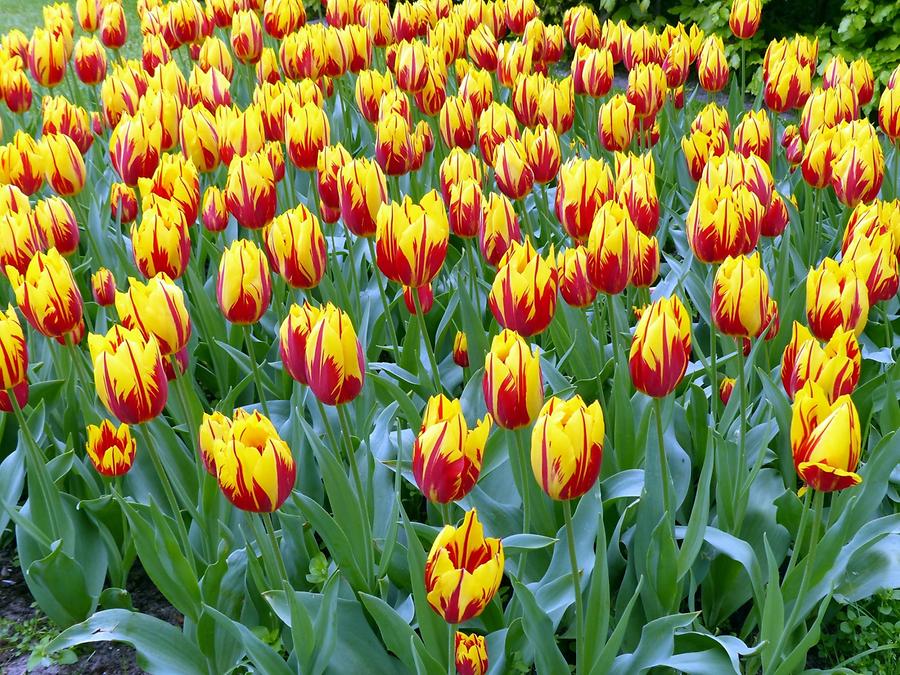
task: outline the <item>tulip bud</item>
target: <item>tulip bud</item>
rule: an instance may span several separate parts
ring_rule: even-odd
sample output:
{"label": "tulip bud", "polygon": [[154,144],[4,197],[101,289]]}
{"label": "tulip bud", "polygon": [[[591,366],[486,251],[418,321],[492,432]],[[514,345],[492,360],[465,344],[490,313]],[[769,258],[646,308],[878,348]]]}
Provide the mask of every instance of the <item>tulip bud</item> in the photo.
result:
{"label": "tulip bud", "polygon": [[190,237],[184,214],[174,202],[163,198],[154,197],[145,206],[143,216],[140,221],[132,224],[130,231],[134,261],[137,267],[145,277],[150,278],[161,272],[173,278],[178,278],[183,274],[190,256]]}
{"label": "tulip bud", "polygon": [[110,413],[126,424],[139,424],[150,420],[159,415],[167,402],[168,386],[158,342],[152,337],[145,339],[140,332],[115,325],[104,335],[90,334],[88,338],[97,394]]}
{"label": "tulip bud", "polygon": [[546,184],[552,181],[557,175],[560,169],[562,154],[558,135],[552,127],[547,127],[539,125],[534,129],[526,129],[523,134],[523,144],[526,150],[528,158],[528,163],[536,183]]}
{"label": "tulip bud", "polygon": [[241,325],[256,324],[268,308],[271,298],[271,281],[269,267],[265,254],[250,240],[238,239],[224,250],[219,266],[217,288],[217,300],[226,319],[232,323]]}
{"label": "tulip bud", "polygon": [[191,108],[186,107],[183,112],[179,128],[179,137],[182,150],[186,157],[191,160],[198,170],[205,173],[211,171],[217,167],[220,160],[219,149],[219,143],[215,119],[209,111],[201,106],[195,106]]}
{"label": "tulip bud", "polygon": [[479,121],[481,115],[493,101],[493,88],[491,74],[485,70],[474,69],[465,75],[460,83],[458,93],[459,97],[471,103],[475,119]]}
{"label": "tulip bud", "polygon": [[[27,385],[28,353],[24,334],[17,314],[11,304],[5,312],[0,311],[0,362],[0,391],[6,392],[11,389],[15,389],[24,383]],[[4,405],[0,401],[0,406]]]}
{"label": "tulip bud", "polygon": [[601,105],[598,117],[598,136],[603,147],[609,151],[625,151],[631,143],[636,112],[635,106],[622,94],[617,94]]}
{"label": "tulip bud", "polygon": [[772,237],[776,237],[783,233],[789,221],[789,215],[783,198],[778,193],[774,193],[772,201],[761,222],[761,236]]}
{"label": "tulip bud", "polygon": [[376,70],[364,70],[358,75],[355,87],[355,99],[360,112],[367,121],[374,123],[378,122],[379,112],[379,106],[382,96],[393,88],[393,79],[390,72],[382,73]]}
{"label": "tulip bud", "polygon": [[59,133],[43,136],[40,143],[41,163],[44,168],[44,177],[54,191],[61,196],[71,196],[79,193],[84,186],[86,175],[85,165],[81,153],[73,140],[69,136]]}
{"label": "tulip bud", "polygon": [[771,126],[766,111],[748,111],[734,130],[734,146],[736,151],[746,157],[753,154],[761,158],[764,162],[769,163],[771,159],[772,149]]}
{"label": "tulip bud", "polygon": [[475,141],[476,130],[474,112],[470,101],[459,96],[450,96],[445,100],[440,113],[440,133],[445,145],[449,148],[459,147],[463,149],[470,149]]}
{"label": "tulip bud", "polygon": [[855,92],[847,85],[839,83],[834,88],[826,89],[816,88],[804,105],[800,120],[800,134],[804,142],[809,142],[811,136],[814,131],[823,127],[836,127],[842,122],[850,122],[857,118],[858,112],[858,103]]}
{"label": "tulip bud", "polygon": [[711,305],[711,314],[717,329],[726,335],[737,337],[750,337],[758,335],[763,327],[768,301],[768,279],[762,267],[759,252],[751,256],[727,257],[716,272],[713,287]]}
{"label": "tulip bud", "polygon": [[742,184],[733,189],[727,186],[708,187],[701,182],[688,213],[686,231],[689,244],[699,260],[708,263],[719,263],[729,256],[743,255],[750,252],[757,243],[764,211],[755,195]]}
{"label": "tulip bud", "polygon": [[365,357],[350,318],[345,312],[329,303],[321,311],[320,315],[307,337],[305,357],[305,367],[309,386],[317,398],[323,403],[329,405],[338,405],[350,402],[361,392],[365,378]]}
{"label": "tulip bud", "polygon": [[454,340],[452,355],[455,364],[462,368],[467,368],[469,365],[469,358],[467,344],[467,338],[465,333],[461,331],[457,331]]}
{"label": "tulip bud", "polygon": [[111,271],[104,267],[100,267],[91,277],[92,292],[94,299],[100,306],[104,307],[112,305],[115,301],[116,291],[115,279]]}
{"label": "tulip bud", "polygon": [[535,478],[543,491],[553,500],[566,500],[578,498],[590,490],[595,484],[600,472],[605,431],[604,417],[599,403],[595,401],[590,405],[586,405],[580,396],[576,395],[566,401],[554,396],[545,403],[532,431],[530,461]]}
{"label": "tulip bud", "polygon": [[641,316],[635,329],[629,356],[629,369],[634,387],[649,396],[661,398],[671,393],[681,381],[686,371],[691,349],[690,319],[684,307],[678,298],[674,296],[670,298],[662,298],[653,303]]}
{"label": "tulip bud", "polygon": [[900,88],[886,88],[882,94],[879,101],[878,112],[879,125],[884,132],[892,142],[896,144],[898,138],[900,138]]}
{"label": "tulip bud", "polygon": [[216,441],[222,440],[231,428],[232,420],[215,410],[212,414],[204,413],[198,433],[198,453],[205,469],[211,476],[216,476]]}
{"label": "tulip bud", "polygon": [[229,166],[228,175],[224,192],[225,201],[229,211],[241,226],[255,230],[264,228],[274,217],[276,209],[276,199],[275,182],[271,164],[266,156],[259,154],[236,158]]}
{"label": "tulip bud", "polygon": [[729,68],[724,51],[724,47],[721,38],[717,36],[709,36],[703,44],[697,64],[698,79],[702,88],[709,93],[715,93],[721,91],[727,83],[729,74]]}
{"label": "tulip bud", "polygon": [[831,183],[837,198],[842,204],[851,208],[862,202],[869,202],[879,194],[884,177],[884,157],[880,142],[875,139],[862,139],[860,140],[851,140],[841,150],[831,168]]}
{"label": "tulip bud", "polygon": [[42,28],[35,28],[28,46],[28,65],[33,79],[39,84],[45,87],[53,87],[61,83],[64,78],[68,56],[63,36]]}
{"label": "tulip bud", "polygon": [[506,429],[515,429],[529,424],[537,415],[543,403],[543,386],[538,347],[531,349],[522,337],[513,331],[505,329],[493,339],[490,351],[486,356],[483,383],[483,391],[487,408],[496,423]]}
{"label": "tulip bud", "polygon": [[49,337],[60,337],[75,329],[82,319],[83,311],[83,303],[81,295],[69,265],[54,247],[46,253],[39,251],[31,259],[23,273],[11,266],[7,266],[6,273],[15,294],[17,304],[30,324],[39,332]]}
{"label": "tulip bud", "polygon": [[733,0],[729,17],[729,25],[733,34],[740,39],[748,39],[754,36],[760,24],[762,9],[760,0]]}
{"label": "tulip bud", "polygon": [[791,436],[791,447],[795,468],[801,480],[814,489],[827,492],[845,489],[861,483],[863,479],[855,472],[859,459],[861,444],[861,432],[859,416],[855,405],[849,396],[841,396],[831,404],[820,387],[810,382],[798,392],[792,407]]}
{"label": "tulip bud", "polygon": [[483,224],[479,232],[479,243],[482,254],[489,264],[496,267],[507,252],[513,242],[518,242],[522,240],[518,220],[511,202],[505,195],[489,192],[485,205]]}
{"label": "tulip bud", "polygon": [[585,94],[594,98],[604,97],[612,87],[613,73],[613,61],[611,53],[606,49],[593,49],[585,45],[580,45],[575,51],[572,68],[574,92],[578,94]]}
{"label": "tulip bud", "polygon": [[340,205],[340,198],[338,182],[338,174],[341,168],[350,162],[352,158],[343,145],[339,143],[332,146],[327,146],[319,153],[317,161],[317,185],[319,197],[323,203],[332,208],[338,209]]}
{"label": "tulip bud", "polygon": [[784,112],[793,108],[799,108],[805,104],[811,93],[811,74],[809,70],[801,65],[795,57],[788,54],[785,58],[773,59],[763,68],[764,90],[764,99],[767,106],[775,112]]}
{"label": "tulip bud", "polygon": [[433,189],[416,204],[406,195],[401,203],[392,202],[383,204],[377,213],[376,247],[376,261],[379,268],[387,278],[398,283],[416,288],[430,283],[438,273],[445,260],[449,236],[449,222],[446,210],[437,191]]}
{"label": "tulip bud", "polygon": [[279,335],[279,345],[280,353],[284,367],[291,377],[302,384],[308,384],[308,378],[306,368],[306,348],[309,336],[313,327],[321,316],[321,309],[304,302],[303,306],[292,303],[288,315],[281,324]]}
{"label": "tulip bud", "polygon": [[533,45],[523,43],[519,41],[501,43],[498,48],[497,55],[497,80],[503,87],[512,88],[520,76],[527,76],[532,74],[533,62]]}
{"label": "tulip bud", "polygon": [[478,183],[474,180],[468,178],[459,183],[453,183],[450,187],[450,194],[448,206],[448,216],[451,233],[463,238],[471,238],[476,236],[483,225],[485,202],[482,191]]}
{"label": "tulip bud", "polygon": [[244,111],[240,111],[235,108],[220,107],[216,113],[217,132],[219,147],[219,154],[222,162],[229,166],[235,157],[244,157],[262,151],[265,141],[265,131],[261,114],[258,107],[251,105]]}
{"label": "tulip bud", "polygon": [[0,264],[5,268],[9,266],[24,274],[30,262],[38,251],[44,251],[47,247],[47,242],[45,234],[34,220],[33,214],[25,212],[18,213],[9,212],[0,217],[0,248]]}
{"label": "tulip bud", "polygon": [[810,270],[806,283],[806,310],[808,323],[813,334],[820,339],[829,340],[839,328],[854,332],[858,337],[862,332],[867,322],[869,307],[869,297],[864,281],[857,276],[855,263],[850,262],[839,264],[830,258],[825,258],[817,268]]}
{"label": "tulip bud", "polygon": [[124,46],[127,40],[128,33],[127,28],[127,23],[122,5],[115,2],[104,4],[101,15],[100,26],[100,34],[103,45],[111,49],[118,49]]}
{"label": "tulip bud", "polygon": [[542,125],[553,128],[559,134],[563,134],[569,131],[574,123],[574,94],[571,75],[559,81],[548,80],[547,86],[541,91],[538,103],[537,122]]}
{"label": "tulip bud", "polygon": [[651,286],[659,276],[660,258],[660,252],[658,240],[655,236],[649,236],[638,230],[636,241],[636,253],[635,262],[630,283],[637,288],[646,288]]}
{"label": "tulip bud", "polygon": [[709,132],[699,129],[682,139],[681,145],[691,178],[695,181],[699,181],[710,157],[724,155],[728,150],[728,136],[718,128]]}
{"label": "tulip bud", "polygon": [[338,179],[341,216],[346,227],[354,234],[361,237],[370,237],[376,234],[377,225],[376,219],[382,205],[388,203],[388,193],[385,177],[379,165],[374,161],[364,157],[359,157],[351,160],[338,171]]}
{"label": "tulip bud", "polygon": [[889,300],[896,295],[900,284],[900,271],[898,271],[898,259],[895,253],[891,235],[885,231],[870,238],[858,235],[854,237],[844,253],[842,260],[852,262],[855,267],[856,273],[865,283],[870,304]]}
{"label": "tulip bud", "polygon": [[88,425],[86,449],[88,457],[96,470],[101,474],[108,477],[114,477],[123,475],[131,469],[135,458],[136,444],[127,425],[123,423],[117,428],[108,420],[103,420],[100,426]]}
{"label": "tulip bud", "polygon": [[636,260],[637,248],[637,231],[627,211],[616,202],[606,202],[600,207],[593,221],[587,243],[587,272],[592,285],[597,289],[610,295],[622,292],[627,286],[631,279]]}
{"label": "tulip bud", "polygon": [[484,637],[474,634],[467,634],[457,631],[455,635],[455,664],[458,675],[485,675],[488,671],[488,657]]}
{"label": "tulip bud", "polygon": [[266,244],[275,269],[291,287],[308,289],[317,286],[324,273],[327,260],[326,243],[317,218],[309,212],[307,208],[301,204],[296,207],[276,217],[266,231]]}
{"label": "tulip bud", "polygon": [[318,152],[330,144],[330,125],[324,110],[312,103],[308,103],[292,111],[286,122],[286,136],[285,141],[291,162],[301,170],[311,171],[317,168]]}
{"label": "tulip bud", "polygon": [[43,154],[40,150],[40,145],[28,134],[20,129],[16,131],[10,143],[0,147],[0,182],[16,187],[25,195],[31,195],[37,192],[43,184]]}
{"label": "tulip bud", "polygon": [[459,400],[450,400],[441,394],[430,398],[426,406],[421,427],[413,448],[413,475],[420,490],[429,501],[444,504],[464,498],[476,484],[481,469],[483,453],[491,425],[491,416],[486,416],[470,430],[463,415]]}
{"label": "tulip bud", "polygon": [[410,168],[412,151],[410,126],[407,121],[402,115],[393,113],[379,119],[375,131],[375,159],[387,175],[398,176],[409,172]]}
{"label": "tulip bud", "polygon": [[99,26],[99,21],[102,8],[100,0],[76,0],[75,6],[79,24],[85,32],[92,33],[96,31]]}
{"label": "tulip bud", "polygon": [[441,188],[445,202],[449,202],[450,196],[450,189],[452,185],[459,185],[468,180],[472,180],[480,186],[483,181],[483,174],[482,165],[477,155],[466,152],[461,148],[453,148],[441,163],[439,172]]}
{"label": "tulip bud", "polygon": [[138,207],[137,199],[133,188],[123,183],[112,183],[110,187],[110,214],[112,219],[122,224],[128,224],[134,221],[137,215]]}
{"label": "tulip bud", "polygon": [[263,47],[263,39],[262,28],[257,14],[251,11],[239,11],[233,15],[231,27],[231,44],[235,57],[244,64],[255,64],[260,58]]}
{"label": "tulip bud", "polygon": [[514,113],[506,106],[496,102],[490,104],[481,115],[478,122],[478,143],[482,157],[487,164],[493,166],[495,149],[504,140],[508,137],[518,137],[518,129]]}
{"label": "tulip bud", "polygon": [[449,624],[459,624],[478,616],[488,605],[498,590],[503,575],[504,555],[501,540],[484,537],[482,525],[478,520],[476,510],[467,511],[462,524],[459,528],[447,524],[437,536],[427,557],[424,574],[427,599],[433,610]]}
{"label": "tulip bud", "polygon": [[718,391],[719,398],[723,405],[727,405],[733,392],[735,384],[735,378],[723,377],[719,384]]}
{"label": "tulip bud", "polygon": [[211,232],[219,232],[224,230],[228,226],[229,215],[224,194],[221,189],[215,186],[211,186],[206,189],[203,200],[202,219],[204,227]]}
{"label": "tulip bud", "polygon": [[843,395],[850,395],[858,383],[861,366],[861,352],[855,333],[838,328],[823,348],[806,327],[794,321],[791,339],[784,351],[781,363],[781,380],[788,396],[792,401],[796,394],[809,382],[813,382],[824,391],[830,402]]}
{"label": "tulip bud", "polygon": [[269,419],[257,411],[250,413],[237,411],[231,424],[223,430],[223,437],[214,441],[216,477],[222,492],[231,503],[241,510],[259,513],[270,513],[276,511],[290,495],[296,480],[296,466],[289,447],[280,437]]}

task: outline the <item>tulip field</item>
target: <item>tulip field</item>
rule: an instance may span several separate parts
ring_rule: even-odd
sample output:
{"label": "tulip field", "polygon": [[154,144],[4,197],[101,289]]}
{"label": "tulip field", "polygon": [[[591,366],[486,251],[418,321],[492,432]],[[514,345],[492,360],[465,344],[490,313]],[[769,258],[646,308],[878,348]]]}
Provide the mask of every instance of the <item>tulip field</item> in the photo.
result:
{"label": "tulip field", "polygon": [[[2,27],[0,51],[0,552],[15,560],[36,610],[53,630],[40,655],[90,655],[95,642],[129,644],[140,670],[156,674],[563,674],[851,672],[860,659],[898,648],[900,617],[887,609],[867,625],[836,618],[900,587],[900,367],[897,363],[900,271],[900,71],[876,72],[860,54],[820,58],[818,37],[786,33],[752,63],[744,47],[760,26],[761,0],[733,0],[727,34],[706,34],[698,25],[630,26],[594,4],[571,7],[553,24],[533,0],[322,0],[76,0],[45,5],[34,24]],[[138,575],[171,607],[167,619],[136,608]]]}

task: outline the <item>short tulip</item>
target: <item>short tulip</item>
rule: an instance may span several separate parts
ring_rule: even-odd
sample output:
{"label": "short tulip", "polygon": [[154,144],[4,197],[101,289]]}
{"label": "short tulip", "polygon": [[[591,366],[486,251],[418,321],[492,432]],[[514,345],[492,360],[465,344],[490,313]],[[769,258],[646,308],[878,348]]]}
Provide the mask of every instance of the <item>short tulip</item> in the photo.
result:
{"label": "short tulip", "polygon": [[117,428],[108,420],[104,420],[99,426],[88,424],[86,449],[87,455],[96,470],[102,475],[109,477],[114,477],[123,475],[131,469],[135,458],[136,444],[127,425],[123,423]]}
{"label": "short tulip", "polygon": [[217,299],[221,310],[228,321],[241,325],[256,324],[268,308],[272,293],[269,265],[265,255],[251,240],[239,239],[224,250],[219,266],[217,288]]}
{"label": "short tulip", "polygon": [[302,204],[276,217],[271,223],[266,231],[266,242],[275,269],[291,287],[308,289],[317,286],[324,273],[327,261],[327,253],[326,242],[317,218]]}
{"label": "short tulip", "polygon": [[28,365],[28,351],[23,330],[16,311],[12,306],[8,305],[5,312],[0,311],[0,391],[12,390],[26,382]]}
{"label": "short tulip", "polygon": [[365,357],[350,318],[345,312],[329,303],[323,309],[307,338],[305,356],[305,365],[308,384],[317,398],[323,403],[329,405],[338,405],[350,402],[360,393],[365,379]]}
{"label": "short tulip", "polygon": [[676,296],[657,300],[642,314],[636,326],[629,354],[629,369],[634,387],[649,396],[661,398],[671,394],[684,377],[690,357],[691,346],[690,319],[681,301]]}
{"label": "short tulip", "polygon": [[126,328],[137,330],[146,338],[154,337],[159,345],[160,351],[163,357],[178,353],[186,347],[191,334],[191,324],[184,297],[183,291],[166,274],[159,274],[144,282],[130,277],[128,291],[115,293],[115,305],[122,325]]}
{"label": "short tulip", "polygon": [[493,339],[490,350],[486,356],[483,383],[483,392],[487,408],[496,424],[506,429],[515,429],[529,424],[536,418],[544,401],[539,352],[537,347],[531,348],[522,336],[506,328]]}
{"label": "short tulip", "polygon": [[303,305],[292,304],[288,315],[281,324],[279,335],[279,348],[282,361],[285,369],[291,377],[302,384],[308,384],[308,377],[306,371],[306,347],[310,333],[321,315],[321,309],[304,301]]}
{"label": "short tulip", "polygon": [[469,367],[469,359],[467,339],[466,334],[461,331],[457,331],[454,340],[452,352],[452,356],[455,364],[462,368],[466,368]]}
{"label": "short tulip", "polygon": [[458,675],[485,675],[488,671],[489,661],[484,637],[474,634],[467,634],[457,631],[455,635],[455,665]]}
{"label": "short tulip", "polygon": [[751,256],[727,257],[717,269],[713,285],[711,305],[711,314],[717,329],[725,335],[748,338],[758,335],[764,327],[769,301],[769,281],[761,265],[760,255],[757,253]]}

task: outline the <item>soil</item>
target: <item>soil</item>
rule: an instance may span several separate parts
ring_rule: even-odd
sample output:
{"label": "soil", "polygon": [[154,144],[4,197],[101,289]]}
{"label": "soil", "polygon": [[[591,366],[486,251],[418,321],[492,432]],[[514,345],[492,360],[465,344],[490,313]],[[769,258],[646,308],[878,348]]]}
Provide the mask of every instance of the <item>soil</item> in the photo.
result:
{"label": "soil", "polygon": [[[30,671],[26,670],[30,648],[26,648],[26,653],[20,654],[21,646],[5,641],[0,634],[0,675],[21,675],[27,672],[45,675],[137,675],[145,672],[137,666],[135,649],[126,644],[114,642],[103,642],[76,648],[78,660],[75,664],[40,666]],[[11,622],[21,625],[42,617],[40,610],[35,606],[15,557],[14,541],[0,548],[0,622]],[[158,591],[140,566],[136,564],[129,575],[128,586],[134,608],[138,611],[155,616],[179,627],[184,619]],[[44,617],[34,639],[36,643],[43,635],[54,636],[59,630]]]}

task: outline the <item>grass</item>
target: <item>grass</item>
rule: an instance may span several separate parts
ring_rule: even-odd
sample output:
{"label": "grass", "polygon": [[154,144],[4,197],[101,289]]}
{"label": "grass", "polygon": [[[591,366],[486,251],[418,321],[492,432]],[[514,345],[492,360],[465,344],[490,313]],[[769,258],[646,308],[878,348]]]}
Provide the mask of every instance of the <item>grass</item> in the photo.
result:
{"label": "grass", "polygon": [[[0,0],[0,35],[14,28],[21,30],[29,37],[34,28],[43,24],[42,8],[46,4],[54,4],[49,0],[42,2],[38,0]],[[136,7],[136,0],[123,0],[128,28],[128,41],[122,51],[122,55],[128,58],[136,58],[140,56],[140,25]],[[78,25],[75,10],[75,0],[64,0],[59,4],[68,4],[72,9],[76,22],[76,39],[84,33]]]}

